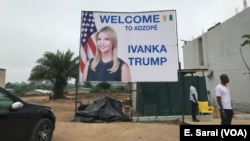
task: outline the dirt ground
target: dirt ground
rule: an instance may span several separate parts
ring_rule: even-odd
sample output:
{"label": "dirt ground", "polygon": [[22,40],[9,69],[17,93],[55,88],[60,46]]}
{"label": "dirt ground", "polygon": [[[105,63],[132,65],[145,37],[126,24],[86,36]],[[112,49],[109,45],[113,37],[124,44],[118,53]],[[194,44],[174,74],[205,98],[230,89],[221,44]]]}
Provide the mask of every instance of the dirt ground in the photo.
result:
{"label": "dirt ground", "polygon": [[[40,104],[49,106],[53,108],[57,119],[56,124],[56,128],[53,135],[52,141],[83,141],[81,140],[90,141],[98,141],[102,140],[107,141],[179,141],[179,125],[175,123],[165,122],[120,122],[111,122],[107,123],[107,122],[92,123],[76,122],[72,121],[74,118],[75,105],[75,101],[72,96],[65,100],[51,100],[50,102],[48,96],[37,96],[35,97],[23,97],[23,99],[28,102]],[[79,102],[87,103],[91,103],[96,97],[87,96],[83,98],[83,97],[78,99]],[[114,97],[122,102],[127,96],[122,96],[118,97]]]}

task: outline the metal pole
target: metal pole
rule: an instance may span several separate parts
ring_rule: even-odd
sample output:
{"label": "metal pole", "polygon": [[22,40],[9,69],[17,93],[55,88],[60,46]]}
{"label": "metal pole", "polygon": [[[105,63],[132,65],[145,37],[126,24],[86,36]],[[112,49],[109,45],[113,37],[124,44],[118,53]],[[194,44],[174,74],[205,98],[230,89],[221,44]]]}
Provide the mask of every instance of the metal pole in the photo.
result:
{"label": "metal pole", "polygon": [[[184,113],[185,103],[184,105],[185,99],[185,95],[183,91],[182,84],[182,77],[181,68],[181,64],[179,55],[179,51],[178,38],[178,32],[176,32],[177,36],[177,49],[178,65],[179,69],[178,74],[179,87],[180,87],[179,91],[181,98],[181,102],[182,118],[182,124],[184,124]],[[177,12],[175,16],[176,22],[176,31],[178,31],[177,28]],[[185,43],[187,43],[186,41]]]}
{"label": "metal pole", "polygon": [[181,66],[181,64],[179,61],[178,65],[179,63],[179,76],[178,74],[179,80],[179,84],[180,90],[179,88],[181,99],[181,104],[182,118],[182,124],[184,124],[185,123],[184,118],[184,113],[185,103],[184,105],[185,101],[185,99],[184,101],[185,97],[183,90],[182,83]]}
{"label": "metal pole", "polygon": [[[78,94],[78,84],[79,82],[78,81],[82,79],[79,79],[80,64],[80,59],[81,45],[81,39],[82,38],[80,38],[79,44],[79,51],[78,62],[78,66],[76,79],[75,88],[76,86],[76,90],[75,93],[76,91],[75,98],[75,121],[76,119],[77,112],[77,108]],[[83,16],[82,13],[83,14],[81,10],[81,14],[80,28],[81,30],[82,16]],[[80,33],[80,36],[81,37],[81,31]]]}
{"label": "metal pole", "polygon": [[76,91],[75,98],[75,122],[76,120],[77,112],[77,108],[78,94],[78,77],[77,75],[75,85],[76,89],[75,93]]}
{"label": "metal pole", "polygon": [[133,89],[133,82],[131,82],[130,85],[130,98],[131,102],[130,113],[131,120],[133,120],[133,114],[132,116],[133,112],[132,114],[133,109],[132,111],[133,107],[132,94],[134,90]]}

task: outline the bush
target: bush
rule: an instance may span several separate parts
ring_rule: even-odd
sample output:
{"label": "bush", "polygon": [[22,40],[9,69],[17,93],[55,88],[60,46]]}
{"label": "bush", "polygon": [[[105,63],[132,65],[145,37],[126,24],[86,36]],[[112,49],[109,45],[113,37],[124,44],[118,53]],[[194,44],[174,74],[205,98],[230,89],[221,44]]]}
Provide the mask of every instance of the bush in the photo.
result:
{"label": "bush", "polygon": [[102,90],[106,90],[111,89],[111,84],[110,84],[106,82],[101,82],[103,83],[99,83],[95,86],[101,89]]}

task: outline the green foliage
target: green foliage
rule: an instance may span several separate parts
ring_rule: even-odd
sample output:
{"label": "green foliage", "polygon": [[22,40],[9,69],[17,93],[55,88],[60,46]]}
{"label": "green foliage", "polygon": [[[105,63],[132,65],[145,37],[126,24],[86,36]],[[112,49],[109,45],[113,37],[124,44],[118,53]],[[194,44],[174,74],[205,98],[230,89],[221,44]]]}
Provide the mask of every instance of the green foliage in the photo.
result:
{"label": "green foliage", "polygon": [[31,90],[34,88],[30,85],[25,83],[12,83],[8,82],[7,84],[6,82],[5,88],[8,89],[12,89],[14,94],[19,96],[26,95],[24,94]]}
{"label": "green foliage", "polygon": [[5,88],[9,89],[13,89],[14,85],[11,83],[9,82],[5,84]]}
{"label": "green foliage", "polygon": [[85,84],[83,86],[86,88],[93,88],[92,84],[89,82],[85,82]]}
{"label": "green foliage", "polygon": [[126,90],[126,89],[123,85],[119,85],[116,89],[118,92],[122,92]]}
{"label": "green foliage", "polygon": [[250,47],[250,34],[245,34],[247,35],[243,35],[242,38],[245,38],[244,42],[241,44],[241,48],[242,47],[246,45],[249,45]]}
{"label": "green foliage", "polygon": [[128,86],[127,88],[126,86],[121,84],[121,85],[114,84],[112,85],[109,83],[105,82],[101,82],[94,86],[92,86],[90,92],[93,93],[116,93],[129,92]]}
{"label": "green foliage", "polygon": [[76,62],[77,58],[72,59],[74,53],[69,50],[65,53],[58,50],[56,53],[48,52],[44,52],[46,53],[42,57],[37,60],[37,64],[32,70],[30,76],[27,80],[33,81],[37,81],[46,80],[50,81],[53,85],[53,89],[54,97],[55,99],[64,97],[64,89],[66,88],[67,82],[70,78],[76,78],[77,76],[77,70],[78,70]]}
{"label": "green foliage", "polygon": [[101,88],[99,87],[95,87],[97,86],[93,87],[90,91],[90,93],[96,93],[103,92]]}
{"label": "green foliage", "polygon": [[95,86],[98,87],[99,89],[106,90],[111,89],[111,84],[110,84],[106,82],[103,82],[99,83]]}
{"label": "green foliage", "polygon": [[112,92],[117,92],[115,93],[124,92],[129,92],[129,90],[127,89],[128,88],[123,85],[119,85],[111,88]]}
{"label": "green foliage", "polygon": [[[33,81],[29,83],[21,82],[23,83],[11,83],[9,82],[5,84],[5,88],[10,89],[12,89],[14,93],[15,94],[19,96],[25,95],[26,94],[36,89],[51,90],[53,90],[53,85],[51,82],[47,81]],[[81,87],[90,88],[90,92],[93,93],[118,93],[129,92],[129,90],[127,86],[125,85],[117,85],[105,84],[93,85],[93,84],[89,82],[84,82],[86,83],[79,83],[79,85],[77,86]],[[75,84],[67,84],[66,88],[75,88]],[[107,89],[102,89],[103,85],[108,85],[103,87]],[[110,85],[111,87],[108,86]]]}
{"label": "green foliage", "polygon": [[240,49],[239,47],[240,51],[240,54],[244,63],[248,70],[248,74],[250,74],[250,69],[242,53],[241,47],[248,45],[250,46],[250,34],[245,34],[247,35],[243,35],[242,38],[246,38],[243,43],[242,42]]}

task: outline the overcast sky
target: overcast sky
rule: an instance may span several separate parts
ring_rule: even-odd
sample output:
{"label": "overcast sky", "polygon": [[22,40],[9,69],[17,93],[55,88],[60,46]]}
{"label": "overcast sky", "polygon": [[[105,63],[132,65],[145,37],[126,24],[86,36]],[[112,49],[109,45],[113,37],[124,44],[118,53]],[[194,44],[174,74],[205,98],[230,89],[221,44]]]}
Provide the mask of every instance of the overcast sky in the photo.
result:
{"label": "overcast sky", "polygon": [[[45,52],[55,52],[58,50],[65,52],[69,49],[74,52],[75,56],[79,55],[80,21],[81,15],[81,11],[86,10],[94,11],[125,12],[149,11],[162,10],[176,10],[177,18],[177,29],[179,48],[180,47],[184,44],[181,40],[191,40],[197,37],[214,25],[219,22],[223,22],[233,16],[238,12],[242,11],[243,7],[243,0],[0,0],[0,69],[6,69],[6,78],[5,82],[28,82],[27,80],[30,74],[31,70],[36,64],[36,60],[42,57]],[[182,50],[179,49],[180,54],[182,57]],[[250,4],[250,0],[246,1]]]}

